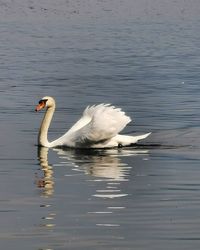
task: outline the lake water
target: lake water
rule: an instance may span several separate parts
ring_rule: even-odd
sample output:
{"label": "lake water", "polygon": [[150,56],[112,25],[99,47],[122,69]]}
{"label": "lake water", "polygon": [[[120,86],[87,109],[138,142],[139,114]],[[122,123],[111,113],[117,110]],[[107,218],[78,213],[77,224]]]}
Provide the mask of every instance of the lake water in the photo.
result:
{"label": "lake water", "polygon": [[[5,20],[0,23],[0,102],[1,106],[0,121],[1,136],[0,145],[0,241],[1,249],[29,250],[90,249],[100,249],[122,250],[135,249],[139,250],[150,249],[154,250],[167,249],[198,249],[200,244],[200,157],[199,153],[200,115],[200,86],[199,82],[200,76],[200,28],[198,19],[163,18],[152,19],[135,18],[125,15],[119,19],[106,8],[103,19],[90,16],[85,18],[74,12],[75,18],[45,18]],[[132,148],[88,151],[46,149],[37,147],[37,134],[43,113],[35,113],[34,109],[39,99],[46,95],[54,96],[57,101],[57,109],[49,133],[50,140],[59,137],[79,118],[86,105],[98,103],[111,103],[124,109],[133,119],[123,133],[144,133],[152,131],[152,135],[138,146]]]}

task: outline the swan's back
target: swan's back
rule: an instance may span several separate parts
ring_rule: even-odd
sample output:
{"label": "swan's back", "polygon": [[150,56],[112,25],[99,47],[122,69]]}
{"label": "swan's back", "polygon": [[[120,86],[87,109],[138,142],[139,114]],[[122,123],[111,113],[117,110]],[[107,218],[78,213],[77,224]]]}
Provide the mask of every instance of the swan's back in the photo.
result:
{"label": "swan's back", "polygon": [[131,120],[120,108],[116,108],[108,104],[101,104],[87,107],[84,111],[81,119],[75,123],[67,133],[62,136],[59,140],[62,145],[66,144],[72,147],[82,147],[88,144],[94,144],[98,143],[102,141],[108,140],[117,135]]}

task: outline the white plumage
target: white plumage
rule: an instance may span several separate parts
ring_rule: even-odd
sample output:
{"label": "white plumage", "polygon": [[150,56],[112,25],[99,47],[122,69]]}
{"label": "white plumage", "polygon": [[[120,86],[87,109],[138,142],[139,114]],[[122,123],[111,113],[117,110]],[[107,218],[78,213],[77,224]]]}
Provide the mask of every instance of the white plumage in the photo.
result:
{"label": "white plumage", "polygon": [[55,147],[62,146],[78,148],[107,148],[121,146],[127,146],[147,137],[150,133],[137,136],[119,135],[119,133],[131,120],[120,108],[116,108],[108,104],[101,104],[88,107],[84,110],[82,117],[62,136],[56,140],[52,142],[48,142],[47,136],[48,134],[48,129],[55,110],[55,100],[51,97],[45,96],[47,97],[43,97],[36,109],[38,111],[46,106],[46,112],[40,128],[38,139],[38,144],[42,146],[49,147]]}

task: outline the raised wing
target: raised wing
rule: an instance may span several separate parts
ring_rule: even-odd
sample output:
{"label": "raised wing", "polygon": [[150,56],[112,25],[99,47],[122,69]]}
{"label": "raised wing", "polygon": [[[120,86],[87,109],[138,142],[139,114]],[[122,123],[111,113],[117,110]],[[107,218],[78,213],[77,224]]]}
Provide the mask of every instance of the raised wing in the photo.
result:
{"label": "raised wing", "polygon": [[74,125],[70,131],[70,136],[68,138],[73,146],[80,147],[95,144],[104,141],[108,140],[115,136],[131,121],[130,117],[126,116],[124,111],[123,113],[120,108],[116,108],[107,104],[100,104],[100,105],[89,107],[84,111],[83,116],[85,121],[89,121],[88,123],[78,129],[80,120]]}
{"label": "raised wing", "polygon": [[94,107],[90,107],[88,106],[84,111],[82,117],[68,130],[66,134],[73,133],[78,130],[80,129],[90,122],[92,118],[92,112],[88,112],[89,110],[93,108]]}

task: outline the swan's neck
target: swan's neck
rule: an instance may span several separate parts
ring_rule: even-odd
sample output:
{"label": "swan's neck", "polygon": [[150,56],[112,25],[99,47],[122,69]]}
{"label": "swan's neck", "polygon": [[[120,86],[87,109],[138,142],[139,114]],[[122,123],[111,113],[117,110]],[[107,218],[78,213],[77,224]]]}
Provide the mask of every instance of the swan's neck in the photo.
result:
{"label": "swan's neck", "polygon": [[51,107],[47,109],[42,122],[40,128],[38,138],[38,144],[45,147],[49,147],[50,144],[48,140],[48,131],[53,115],[55,110],[55,106],[54,106],[52,107]]}

